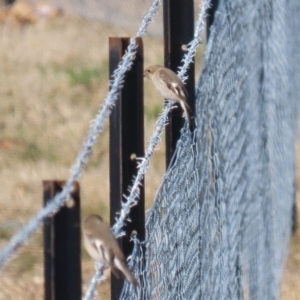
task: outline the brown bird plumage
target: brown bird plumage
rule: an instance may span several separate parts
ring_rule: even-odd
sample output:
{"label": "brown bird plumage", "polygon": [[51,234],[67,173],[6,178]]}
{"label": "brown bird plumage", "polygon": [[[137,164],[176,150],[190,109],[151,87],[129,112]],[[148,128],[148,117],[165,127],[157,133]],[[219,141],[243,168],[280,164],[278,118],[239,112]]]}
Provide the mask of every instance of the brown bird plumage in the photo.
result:
{"label": "brown bird plumage", "polygon": [[179,103],[183,109],[191,131],[194,129],[194,125],[191,119],[191,114],[192,112],[187,102],[188,94],[186,89],[184,85],[175,72],[169,69],[159,65],[151,65],[144,70],[144,77],[150,78],[164,99],[175,101]]}
{"label": "brown bird plumage", "polygon": [[124,277],[135,286],[139,285],[136,279],[129,269],[126,263],[125,258],[115,238],[110,230],[108,225],[103,222],[102,218],[98,215],[89,215],[84,221],[83,224],[83,235],[84,245],[87,251],[93,260],[106,263],[110,267],[113,274],[118,278]]}

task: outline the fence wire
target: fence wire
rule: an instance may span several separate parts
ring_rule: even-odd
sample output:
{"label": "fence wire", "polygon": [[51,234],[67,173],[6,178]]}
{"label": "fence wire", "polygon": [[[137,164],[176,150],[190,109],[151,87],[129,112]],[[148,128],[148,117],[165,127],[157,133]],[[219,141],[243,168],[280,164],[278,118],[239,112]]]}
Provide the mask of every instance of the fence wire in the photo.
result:
{"label": "fence wire", "polygon": [[140,280],[140,285],[134,293],[126,281],[121,299],[279,299],[281,279],[291,231],[292,209],[294,201],[294,180],[295,146],[299,101],[299,36],[294,32],[299,28],[300,22],[298,15],[300,4],[298,0],[284,1],[258,0],[254,1],[238,0],[224,0],[219,3],[205,58],[205,65],[197,89],[197,129],[194,141],[184,130],[178,143],[176,161],[164,177],[152,208],[147,216],[145,250],[137,243],[133,259],[133,269]]}

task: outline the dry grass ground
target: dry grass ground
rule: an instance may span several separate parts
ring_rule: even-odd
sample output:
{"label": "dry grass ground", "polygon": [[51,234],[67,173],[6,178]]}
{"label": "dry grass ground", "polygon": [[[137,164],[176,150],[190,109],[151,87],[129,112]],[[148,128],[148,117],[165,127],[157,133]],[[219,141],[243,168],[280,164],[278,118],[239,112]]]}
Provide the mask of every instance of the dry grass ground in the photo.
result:
{"label": "dry grass ground", "polygon": [[[69,175],[69,170],[88,131],[89,123],[94,117],[108,90],[108,36],[131,36],[135,34],[123,28],[104,25],[97,22],[90,22],[70,17],[60,17],[53,20],[22,28],[18,28],[2,25],[0,29],[0,109],[1,113],[0,124],[0,187],[1,191],[0,204],[0,248],[4,245],[10,237],[38,211],[42,204],[42,179],[66,179]],[[1,274],[0,285],[0,299],[29,300],[43,299],[42,235],[39,231],[19,252]],[[80,180],[83,216],[95,211],[100,212],[108,221],[108,134],[107,127],[96,145],[91,159]],[[292,255],[288,263],[283,286],[282,299],[297,299],[292,294],[299,295],[299,230],[291,250]],[[146,178],[146,193],[147,205],[150,206],[164,171],[164,142],[156,152]],[[149,83],[145,81],[145,136],[146,142],[154,128],[155,120],[162,108],[162,102]],[[144,40],[145,48],[145,65],[152,63],[163,63],[163,44],[161,39],[148,37]],[[94,272],[94,265],[83,251],[82,264],[84,291]],[[100,284],[99,291],[104,299],[109,299],[108,284]],[[199,60],[202,55],[203,48],[198,55]]]}

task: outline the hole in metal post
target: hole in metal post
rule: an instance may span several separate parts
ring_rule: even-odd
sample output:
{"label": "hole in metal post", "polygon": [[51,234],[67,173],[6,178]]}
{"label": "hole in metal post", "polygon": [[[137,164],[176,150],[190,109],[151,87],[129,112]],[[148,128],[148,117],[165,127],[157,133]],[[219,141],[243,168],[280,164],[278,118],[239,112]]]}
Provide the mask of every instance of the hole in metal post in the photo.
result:
{"label": "hole in metal post", "polygon": [[136,237],[138,232],[136,231],[138,230],[133,230],[130,235],[131,239],[132,237]]}
{"label": "hole in metal post", "polygon": [[66,206],[69,208],[70,208],[74,207],[75,203],[76,202],[72,199],[68,199],[66,202]]}
{"label": "hole in metal post", "polygon": [[181,47],[182,50],[184,51],[188,51],[188,48],[186,44],[183,44]]}
{"label": "hole in metal post", "polygon": [[132,160],[135,160],[136,158],[137,157],[135,153],[132,153],[130,156],[131,161]]}

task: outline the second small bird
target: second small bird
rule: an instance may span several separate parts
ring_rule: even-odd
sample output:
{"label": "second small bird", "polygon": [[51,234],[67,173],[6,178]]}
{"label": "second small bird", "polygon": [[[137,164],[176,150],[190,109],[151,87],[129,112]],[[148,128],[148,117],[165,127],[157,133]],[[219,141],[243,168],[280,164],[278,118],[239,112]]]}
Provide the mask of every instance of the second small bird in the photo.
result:
{"label": "second small bird", "polygon": [[96,261],[106,263],[110,267],[112,272],[117,278],[124,277],[135,286],[137,286],[138,282],[129,269],[125,261],[124,255],[118,245],[117,241],[110,230],[108,225],[103,222],[102,218],[98,215],[90,215],[84,220],[83,225],[83,233],[84,245],[87,251],[92,258]]}
{"label": "second small bird", "polygon": [[151,65],[144,70],[144,77],[150,78],[164,99],[179,102],[185,113],[189,126],[189,127],[192,132],[194,125],[191,119],[191,114],[192,112],[187,102],[188,94],[186,89],[184,85],[175,72],[169,69],[159,65]]}

